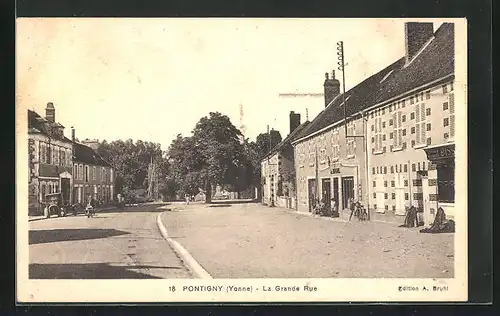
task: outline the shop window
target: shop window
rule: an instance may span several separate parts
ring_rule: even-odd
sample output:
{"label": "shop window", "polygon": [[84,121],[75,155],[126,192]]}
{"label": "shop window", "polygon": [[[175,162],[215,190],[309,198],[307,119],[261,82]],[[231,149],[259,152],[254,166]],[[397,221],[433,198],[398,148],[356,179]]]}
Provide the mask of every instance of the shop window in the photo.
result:
{"label": "shop window", "polygon": [[443,105],[443,110],[448,110],[449,105],[448,102],[444,102]]}
{"label": "shop window", "polygon": [[393,194],[392,192],[391,197],[393,200],[396,198],[396,194],[394,193]]}
{"label": "shop window", "polygon": [[454,194],[454,164],[452,163],[442,165],[437,168],[437,174],[438,196],[438,201],[448,203],[455,203]]}
{"label": "shop window", "polygon": [[429,90],[427,91],[426,92],[426,99],[430,99],[430,90]]}
{"label": "shop window", "polygon": [[444,118],[443,121],[443,125],[444,127],[449,126],[449,118]]}

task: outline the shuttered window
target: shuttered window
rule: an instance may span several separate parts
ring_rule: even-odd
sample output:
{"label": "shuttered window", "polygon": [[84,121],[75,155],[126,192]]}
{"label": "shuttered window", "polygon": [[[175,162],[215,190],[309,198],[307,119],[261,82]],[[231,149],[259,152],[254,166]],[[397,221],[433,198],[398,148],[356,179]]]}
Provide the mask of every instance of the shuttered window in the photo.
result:
{"label": "shuttered window", "polygon": [[451,93],[448,95],[449,101],[450,119],[450,137],[454,137],[455,132],[454,105],[454,95],[455,94]]}

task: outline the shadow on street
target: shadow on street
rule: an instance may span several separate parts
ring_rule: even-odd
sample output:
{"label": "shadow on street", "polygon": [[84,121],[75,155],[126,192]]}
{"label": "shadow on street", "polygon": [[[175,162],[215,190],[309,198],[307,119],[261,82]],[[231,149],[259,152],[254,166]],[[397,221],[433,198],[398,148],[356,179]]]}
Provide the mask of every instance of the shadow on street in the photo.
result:
{"label": "shadow on street", "polygon": [[241,200],[234,199],[231,199],[227,200],[212,200],[210,204],[213,205],[218,205],[237,204],[249,204],[258,203],[259,201],[260,200],[244,199],[239,199]]}
{"label": "shadow on street", "polygon": [[233,205],[231,204],[215,204],[207,206],[212,208],[216,207],[230,207]]}
{"label": "shadow on street", "polygon": [[48,230],[29,230],[29,245],[35,244],[50,243],[54,242],[69,241],[83,240],[94,239],[106,238],[115,236],[119,236],[129,234],[129,232],[122,231],[114,229],[52,229]]}
{"label": "shadow on street", "polygon": [[159,277],[134,271],[134,269],[162,268],[163,269],[181,269],[178,267],[167,267],[145,266],[132,266],[128,267],[118,266],[114,266],[104,263],[92,263],[88,264],[30,264],[29,269],[29,278],[32,279],[159,279]]}

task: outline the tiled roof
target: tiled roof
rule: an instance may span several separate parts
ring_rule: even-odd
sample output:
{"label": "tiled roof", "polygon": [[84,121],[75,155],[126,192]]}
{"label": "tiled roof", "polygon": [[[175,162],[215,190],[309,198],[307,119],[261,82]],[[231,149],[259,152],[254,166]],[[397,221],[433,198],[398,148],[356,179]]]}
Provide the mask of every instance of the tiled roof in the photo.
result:
{"label": "tiled roof", "polygon": [[79,143],[75,142],[73,143],[74,149],[74,154],[73,161],[78,162],[84,163],[90,165],[94,165],[108,167],[112,166],[106,161],[91,148]]}
{"label": "tiled roof", "polygon": [[[39,134],[66,142],[71,143],[71,141],[63,135],[59,135],[51,133],[48,128],[50,124],[48,121],[32,110],[28,110],[28,133],[35,134]],[[58,122],[51,124],[54,127],[64,127]]]}
{"label": "tiled roof", "polygon": [[[450,23],[443,23],[434,34],[434,38],[428,44],[409,64],[405,66],[406,59],[403,57],[377,73],[371,76],[346,92],[346,116],[349,117],[377,104],[382,103],[400,95],[454,73],[454,25]],[[315,118],[310,125],[296,136],[294,140],[300,140],[328,126],[341,121],[344,117],[343,106],[343,96],[339,95],[321,112]]]}
{"label": "tiled roof", "polygon": [[301,124],[297,127],[284,139],[279,143],[265,156],[262,158],[264,159],[280,151],[288,145],[290,145],[296,138],[310,123],[309,121],[305,121],[305,122]]}

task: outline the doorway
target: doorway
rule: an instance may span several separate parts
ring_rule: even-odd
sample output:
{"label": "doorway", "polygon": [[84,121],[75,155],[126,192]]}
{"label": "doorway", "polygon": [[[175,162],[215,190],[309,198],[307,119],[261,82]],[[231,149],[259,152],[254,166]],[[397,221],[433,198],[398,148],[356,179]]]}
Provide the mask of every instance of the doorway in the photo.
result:
{"label": "doorway", "polygon": [[338,210],[339,204],[339,183],[338,178],[333,178],[333,199],[335,202],[336,207]]}
{"label": "doorway", "polygon": [[349,199],[354,199],[354,177],[342,177],[342,205],[343,209],[344,209],[348,208],[349,204],[348,203]]}
{"label": "doorway", "polygon": [[325,205],[329,210],[331,207],[331,180],[329,179],[322,179],[322,198]]}
{"label": "doorway", "polygon": [[309,179],[308,182],[308,199],[309,211],[310,213],[313,209],[315,205],[315,201],[317,196],[317,189],[316,180],[314,179]]}
{"label": "doorway", "polygon": [[70,203],[70,194],[71,190],[70,185],[70,179],[68,178],[61,178],[61,191],[62,197],[64,202],[66,202]]}

